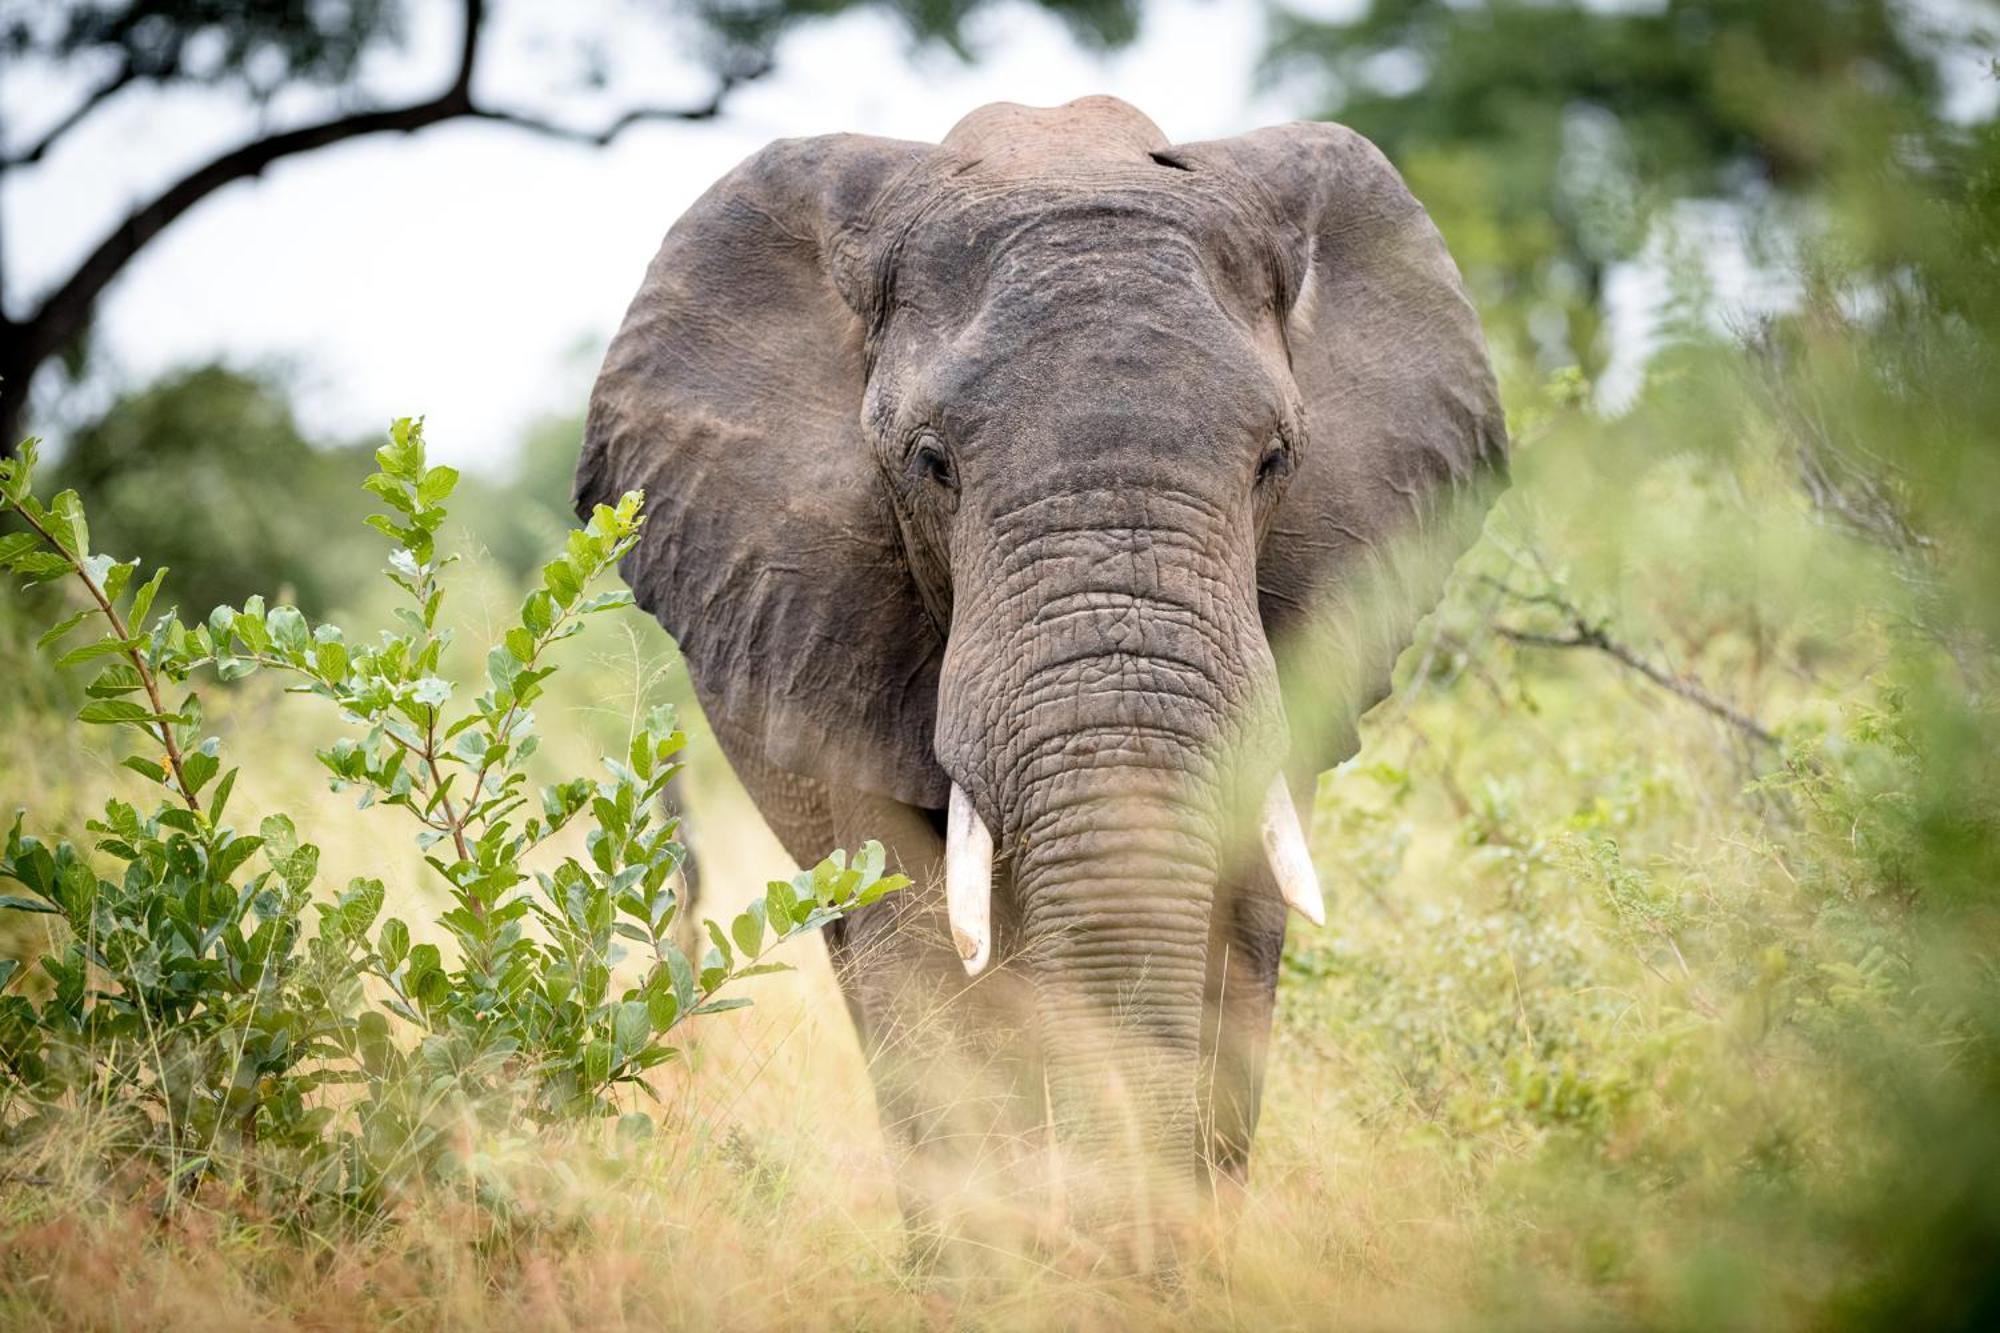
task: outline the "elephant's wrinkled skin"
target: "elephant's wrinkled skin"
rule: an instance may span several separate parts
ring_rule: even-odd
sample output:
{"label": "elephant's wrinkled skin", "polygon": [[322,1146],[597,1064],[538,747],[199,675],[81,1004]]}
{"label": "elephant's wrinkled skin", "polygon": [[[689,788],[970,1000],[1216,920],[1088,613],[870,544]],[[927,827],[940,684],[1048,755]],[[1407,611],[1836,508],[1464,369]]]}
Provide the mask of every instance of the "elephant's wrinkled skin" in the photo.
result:
{"label": "elephant's wrinkled skin", "polygon": [[[1153,1263],[1215,1180],[1242,1177],[1255,1124],[1285,915],[1272,873],[1239,828],[1278,772],[1307,801],[1316,774],[1354,751],[1356,718],[1385,690],[1389,669],[1504,472],[1505,433],[1478,323],[1436,231],[1379,152],[1342,126],[1297,123],[1229,140],[1173,146],[1133,107],[1096,97],[1058,108],[982,107],[935,145],[843,135],[773,143],[709,190],[671,230],[612,346],[594,394],[576,492],[580,507],[643,486],[652,518],[625,572],[639,599],[678,640],[721,745],[781,840],[802,863],[876,835],[928,891],[891,898],[829,934],[893,1141],[904,1147],[905,1209],[926,1218],[947,1199],[1018,1186],[992,1134],[1032,1143],[1051,1120],[1072,1220],[1134,1262]],[[945,812],[954,783],[997,848],[991,895],[993,965],[968,983],[941,916]]]}

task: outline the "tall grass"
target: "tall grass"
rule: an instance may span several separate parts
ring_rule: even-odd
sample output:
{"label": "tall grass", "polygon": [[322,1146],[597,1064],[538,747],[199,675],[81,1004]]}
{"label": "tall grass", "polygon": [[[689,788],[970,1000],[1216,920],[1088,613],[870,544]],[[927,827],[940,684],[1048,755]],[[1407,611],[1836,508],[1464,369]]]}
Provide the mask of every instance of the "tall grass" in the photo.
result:
{"label": "tall grass", "polygon": [[[962,1283],[908,1276],[861,1059],[824,959],[756,983],[757,1010],[700,1026],[690,1059],[652,1075],[667,1110],[651,1141],[497,1134],[467,1145],[504,1185],[485,1208],[440,1191],[363,1222],[283,1223],[217,1187],[167,1209],[147,1183],[86,1170],[87,1115],[68,1138],[0,1155],[0,1327],[878,1327],[1945,1328],[2000,1324],[2000,917],[1993,653],[2000,551],[1990,540],[2000,405],[1989,199],[1916,200],[1893,190],[1855,195],[1845,277],[1759,341],[1693,338],[1664,358],[1637,404],[1605,419],[1562,388],[1515,390],[1516,483],[1364,729],[1363,753],[1321,785],[1313,841],[1333,905],[1329,927],[1292,936],[1252,1189],[1232,1248],[1171,1301],[1037,1254]],[[26,657],[15,611],[2,609],[8,685],[0,700],[0,796],[69,824],[131,776],[47,721],[63,690]],[[681,682],[659,631],[622,611],[621,647],[554,681],[543,719],[552,760],[569,765]],[[325,879],[379,875],[413,915],[422,880],[412,851],[377,839],[304,761],[266,765],[238,802],[323,814]],[[715,911],[740,905],[784,862],[720,764],[697,742],[690,814]],[[211,708],[230,743],[303,756],[325,736],[251,680]],[[514,591],[476,563],[453,574],[462,595],[508,615]]]}

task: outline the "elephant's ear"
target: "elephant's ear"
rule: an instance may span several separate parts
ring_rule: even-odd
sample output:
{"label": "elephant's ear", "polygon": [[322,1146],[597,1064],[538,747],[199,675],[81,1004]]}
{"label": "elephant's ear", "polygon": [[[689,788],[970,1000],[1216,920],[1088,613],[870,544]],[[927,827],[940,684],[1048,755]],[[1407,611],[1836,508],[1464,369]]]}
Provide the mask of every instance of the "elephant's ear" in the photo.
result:
{"label": "elephant's ear", "polygon": [[1328,767],[1355,752],[1358,716],[1385,694],[1394,662],[1435,602],[1449,568],[1469,543],[1505,475],[1507,442],[1497,391],[1478,320],[1439,233],[1386,158],[1360,134],[1334,124],[1294,123],[1230,140],[1175,148],[1172,156],[1190,167],[1240,172],[1242,188],[1265,199],[1278,230],[1284,327],[1295,381],[1304,400],[1308,440],[1258,557],[1261,610],[1281,663],[1299,767]]}
{"label": "elephant's ear", "polygon": [[943,807],[948,787],[931,749],[940,640],[901,561],[893,517],[861,429],[867,309],[874,284],[869,227],[883,199],[935,147],[855,135],[776,142],[717,183],[672,227],[612,343],[592,397],[574,495],[580,513],[631,488],[645,489],[647,523],[623,571],[638,600],[678,640],[702,705],[725,739],[794,772],[873,790],[920,806]]}

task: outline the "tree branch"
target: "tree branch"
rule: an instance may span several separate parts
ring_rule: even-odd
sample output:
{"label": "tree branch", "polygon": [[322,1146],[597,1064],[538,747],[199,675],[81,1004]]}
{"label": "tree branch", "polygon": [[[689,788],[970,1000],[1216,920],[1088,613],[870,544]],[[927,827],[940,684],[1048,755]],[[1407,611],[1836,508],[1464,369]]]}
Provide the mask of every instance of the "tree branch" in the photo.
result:
{"label": "tree branch", "polygon": [[137,81],[137,73],[128,61],[110,78],[86,94],[72,110],[44,133],[40,139],[19,153],[0,159],[0,172],[37,163],[50,152],[56,143],[104,103]]}
{"label": "tree branch", "polygon": [[1601,651],[1658,686],[1721,719],[1758,742],[1774,748],[1781,748],[1781,742],[1773,732],[1740,710],[1713,695],[1693,679],[1671,673],[1651,663],[1624,644],[1611,638],[1600,626],[1594,625],[1579,616],[1573,616],[1570,634],[1555,635],[1496,624],[1493,631],[1502,637],[1517,644],[1558,649],[1586,648]]}
{"label": "tree branch", "polygon": [[465,0],[460,58],[449,85],[437,97],[400,107],[357,112],[266,136],[226,152],[190,173],[129,215],[17,329],[25,344],[7,359],[30,371],[82,335],[99,297],[125,266],[154,238],[210,194],[238,180],[257,177],[278,161],[351,139],[384,132],[408,133],[449,120],[464,118],[489,120],[588,145],[605,145],[624,130],[642,122],[666,120],[697,121],[714,118],[733,89],[768,72],[769,62],[724,74],[709,101],[688,108],[640,108],[628,111],[597,132],[568,128],[520,112],[479,107],[472,96],[485,16],[485,0]]}
{"label": "tree branch", "polygon": [[768,60],[744,70],[729,72],[719,77],[716,89],[707,101],[692,106],[678,107],[647,107],[628,109],[601,128],[595,130],[565,125],[511,109],[473,106],[464,113],[471,117],[507,125],[569,142],[595,147],[607,146],[628,129],[643,123],[678,122],[699,122],[715,118],[732,92],[743,84],[762,77],[773,68]]}
{"label": "tree branch", "polygon": [[[770,72],[769,59],[723,71],[709,100],[689,107],[644,107],[628,110],[597,130],[569,127],[512,109],[483,107],[475,100],[474,87],[487,12],[486,0],[464,0],[462,33],[457,64],[446,87],[436,97],[402,106],[347,113],[313,124],[271,134],[234,148],[197,168],[128,215],[32,313],[19,320],[9,319],[0,300],[0,456],[10,455],[31,382],[38,368],[83,337],[97,303],[106,289],[147,244],[208,196],[239,180],[256,177],[284,159],[352,139],[385,132],[409,133],[453,119],[474,119],[509,125],[573,143],[603,147],[632,125],[665,121],[697,122],[715,118],[733,90]],[[101,86],[24,157],[38,158],[55,138],[133,79],[124,71]],[[0,158],[0,176],[8,162]]]}

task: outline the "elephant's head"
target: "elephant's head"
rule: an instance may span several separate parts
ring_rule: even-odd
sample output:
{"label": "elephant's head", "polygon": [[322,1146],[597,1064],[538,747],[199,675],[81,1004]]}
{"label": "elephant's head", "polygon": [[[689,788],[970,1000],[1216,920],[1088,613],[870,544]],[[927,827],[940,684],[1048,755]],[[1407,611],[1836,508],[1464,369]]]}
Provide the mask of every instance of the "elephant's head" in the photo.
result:
{"label": "elephant's head", "polygon": [[[1300,123],[1224,141],[1171,146],[1144,115],[1110,98],[1046,110],[995,104],[972,114],[940,146],[842,135],[772,144],[711,188],[672,229],[612,347],[594,397],[577,491],[583,505],[644,486],[652,518],[626,572],[639,598],[678,639],[710,717],[780,766],[948,814],[951,920],[970,965],[987,961],[997,846],[1007,927],[1032,974],[1057,1126],[1072,1156],[1119,1163],[1141,1150],[1171,1186],[1197,1174],[1196,1086],[1211,913],[1236,811],[1262,809],[1275,886],[1310,913],[1318,898],[1288,789],[1351,751],[1353,722],[1409,633],[1409,613],[1340,612],[1388,567],[1399,539],[1441,528],[1448,501],[1500,472],[1505,438],[1477,321],[1435,229],[1378,151],[1342,126]],[[1314,608],[1332,609],[1334,630],[1304,637],[1287,718],[1272,645],[1312,622]]]}

